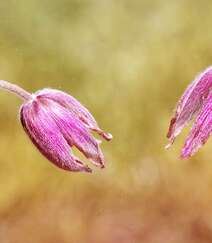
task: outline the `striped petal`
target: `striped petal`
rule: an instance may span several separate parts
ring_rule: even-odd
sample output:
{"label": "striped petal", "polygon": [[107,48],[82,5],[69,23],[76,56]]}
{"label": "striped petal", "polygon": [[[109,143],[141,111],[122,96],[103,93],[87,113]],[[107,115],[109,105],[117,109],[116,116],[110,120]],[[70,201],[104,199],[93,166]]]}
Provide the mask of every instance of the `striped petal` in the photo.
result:
{"label": "striped petal", "polygon": [[99,143],[91,134],[88,129],[81,120],[80,120],[72,113],[70,111],[54,101],[43,97],[38,97],[39,103],[41,103],[46,107],[44,108],[49,110],[48,115],[54,120],[63,136],[66,140],[70,146],[74,146],[79,149],[82,153],[96,165],[104,168],[104,160],[103,155],[99,147]]}
{"label": "striped petal", "polygon": [[198,114],[201,107],[204,101],[207,97],[212,87],[212,67],[208,67],[203,73],[198,76],[186,90],[178,103],[176,110],[175,116],[172,118],[167,136],[169,138],[170,142],[170,144],[166,147],[169,147],[174,141],[176,137],[181,131],[186,124],[192,119],[195,114]]}
{"label": "striped petal", "polygon": [[205,100],[203,105],[201,111],[197,117],[196,121],[187,138],[184,146],[182,152],[181,156],[182,158],[186,158],[192,156],[208,139],[211,134],[212,130],[212,93],[210,93],[210,94],[206,100]]}
{"label": "striped petal", "polygon": [[37,92],[36,93],[37,97],[41,97],[50,99],[60,104],[64,107],[68,109],[73,113],[90,129],[96,132],[108,141],[112,139],[112,135],[101,130],[98,125],[94,118],[88,110],[78,101],[73,97],[64,92],[58,90],[52,89],[44,89]]}
{"label": "striped petal", "polygon": [[20,116],[23,127],[30,138],[35,145],[43,155],[57,166],[63,169],[73,171],[82,171],[91,172],[91,169],[86,165],[85,165],[77,158],[71,153],[69,144],[67,142],[53,118],[49,114],[49,110],[42,104],[36,100],[27,103],[23,105],[21,109]]}

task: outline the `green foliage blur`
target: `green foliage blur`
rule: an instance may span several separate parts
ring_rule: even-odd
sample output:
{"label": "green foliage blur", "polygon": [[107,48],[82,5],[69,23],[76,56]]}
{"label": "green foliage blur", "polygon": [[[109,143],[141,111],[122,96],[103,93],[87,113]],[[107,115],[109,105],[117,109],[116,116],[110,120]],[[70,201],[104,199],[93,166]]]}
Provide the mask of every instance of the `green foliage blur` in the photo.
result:
{"label": "green foliage blur", "polygon": [[113,134],[114,138],[111,142],[103,142],[101,146],[107,161],[105,170],[94,169],[94,174],[71,173],[60,170],[47,161],[37,150],[25,134],[18,119],[18,111],[22,102],[16,96],[1,90],[0,99],[0,243],[180,243],[212,243],[212,173],[211,140],[193,158],[183,161],[179,159],[180,151],[189,128],[185,129],[168,152],[164,147],[167,143],[166,134],[170,119],[177,101],[186,87],[197,74],[212,63],[212,1],[172,0],[52,0],[1,0],[0,5],[0,78],[15,83],[32,92],[48,87],[64,90],[80,100],[92,113],[102,128]]}

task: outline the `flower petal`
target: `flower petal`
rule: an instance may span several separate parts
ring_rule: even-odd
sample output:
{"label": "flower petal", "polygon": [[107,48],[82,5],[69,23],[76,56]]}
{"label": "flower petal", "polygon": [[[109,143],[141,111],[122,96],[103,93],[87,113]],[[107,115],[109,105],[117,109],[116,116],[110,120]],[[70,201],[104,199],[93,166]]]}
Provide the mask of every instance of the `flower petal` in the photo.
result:
{"label": "flower petal", "polygon": [[88,128],[96,132],[103,137],[108,141],[112,139],[112,135],[108,133],[106,133],[100,129],[96,121],[89,111],[78,101],[73,97],[62,91],[53,89],[44,89],[35,93],[37,97],[41,97],[48,98],[55,101],[68,109],[76,115]]}
{"label": "flower petal", "polygon": [[182,158],[186,158],[191,156],[206,142],[210,135],[212,131],[212,92],[204,102],[202,109],[197,118],[194,125],[189,134],[184,145],[181,156]]}
{"label": "flower petal", "polygon": [[198,113],[202,105],[204,100],[208,95],[212,87],[212,67],[209,67],[193,81],[191,85],[188,86],[188,87],[181,98],[177,106],[175,116],[172,118],[167,136],[170,140],[170,144],[166,147],[169,147],[174,141],[176,137],[181,131],[186,124],[191,120],[196,113]]}
{"label": "flower petal", "polygon": [[62,106],[56,102],[46,98],[42,97],[38,97],[39,101],[44,104],[49,111],[49,115],[55,122],[66,140],[69,144],[71,146],[76,146],[87,158],[91,160],[94,164],[103,168],[104,166],[104,158],[99,146],[99,142],[91,135],[88,129],[80,119],[79,119],[72,113],[67,109]]}
{"label": "flower petal", "polygon": [[48,110],[41,104],[36,101],[38,100],[34,100],[30,102],[23,105],[20,112],[20,118],[24,129],[29,136],[32,141],[42,154],[46,157],[52,162],[59,167],[66,170],[75,171],[82,171],[91,172],[91,169],[87,165],[83,165],[83,163],[71,153],[70,148],[67,142],[63,136],[55,122],[49,114]]}

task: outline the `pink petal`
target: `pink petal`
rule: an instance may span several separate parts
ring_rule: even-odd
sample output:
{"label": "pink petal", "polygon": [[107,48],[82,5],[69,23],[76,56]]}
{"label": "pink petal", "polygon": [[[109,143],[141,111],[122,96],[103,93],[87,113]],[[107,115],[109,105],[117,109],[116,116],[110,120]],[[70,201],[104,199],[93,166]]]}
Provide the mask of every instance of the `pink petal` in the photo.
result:
{"label": "pink petal", "polygon": [[194,125],[187,138],[184,146],[182,152],[181,156],[182,158],[186,158],[192,156],[208,139],[211,134],[212,130],[212,92],[204,102],[203,106],[196,120]]}
{"label": "pink petal", "polygon": [[49,116],[54,120],[64,137],[66,139],[70,146],[75,146],[88,158],[96,165],[102,167],[104,167],[104,160],[103,155],[99,147],[99,143],[97,141],[90,133],[88,129],[81,120],[80,120],[72,113],[70,111],[54,101],[51,100],[47,98],[41,97],[36,98],[49,110]]}
{"label": "pink petal", "polygon": [[170,145],[169,143],[168,148],[174,141],[176,137],[181,131],[186,124],[192,119],[194,115],[198,113],[203,103],[204,99],[206,99],[212,87],[212,67],[208,67],[203,73],[198,76],[186,90],[180,100],[177,106],[175,116],[172,118],[167,136],[170,140]]}
{"label": "pink petal", "polygon": [[100,129],[97,123],[94,118],[88,110],[79,102],[73,97],[64,92],[58,90],[52,89],[44,89],[37,92],[36,91],[36,96],[39,97],[49,98],[49,99],[53,100],[68,109],[76,115],[88,128],[96,132],[103,137],[108,141],[112,139],[112,135],[104,132]]}
{"label": "pink petal", "polygon": [[22,124],[26,132],[29,136],[32,141],[42,154],[46,157],[52,162],[59,167],[66,170],[75,171],[82,171],[91,172],[90,168],[82,163],[78,158],[71,154],[70,148],[67,142],[63,136],[60,130],[55,122],[49,114],[49,110],[36,100],[30,102],[23,105],[21,109],[20,116]]}

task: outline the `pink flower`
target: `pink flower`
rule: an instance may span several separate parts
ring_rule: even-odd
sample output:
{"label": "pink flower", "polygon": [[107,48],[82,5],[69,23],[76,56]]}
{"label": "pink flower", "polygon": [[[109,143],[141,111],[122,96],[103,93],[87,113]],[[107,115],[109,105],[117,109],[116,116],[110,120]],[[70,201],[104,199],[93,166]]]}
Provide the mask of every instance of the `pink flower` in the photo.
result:
{"label": "pink flower", "polygon": [[212,67],[209,67],[192,82],[185,91],[178,103],[176,109],[175,116],[171,120],[169,130],[167,136],[171,142],[167,146],[167,148],[171,146],[177,136],[181,131],[192,119],[196,117],[196,119],[183,147],[181,155],[182,158],[186,158],[191,156],[206,142],[210,135],[212,130]]}
{"label": "pink flower", "polygon": [[63,169],[73,171],[80,171],[91,172],[92,170],[86,165],[81,162],[71,151],[71,147],[75,146],[80,151],[97,166],[104,168],[104,157],[99,147],[100,141],[96,140],[92,135],[91,130],[96,132],[108,141],[112,139],[112,135],[103,132],[98,126],[96,121],[86,108],[79,103],[75,98],[61,91],[52,89],[44,89],[39,91],[32,95],[15,85],[13,85],[5,81],[0,81],[0,87],[7,89],[21,96],[25,101],[20,110],[20,119],[24,129],[34,144],[44,156],[57,166]]}

